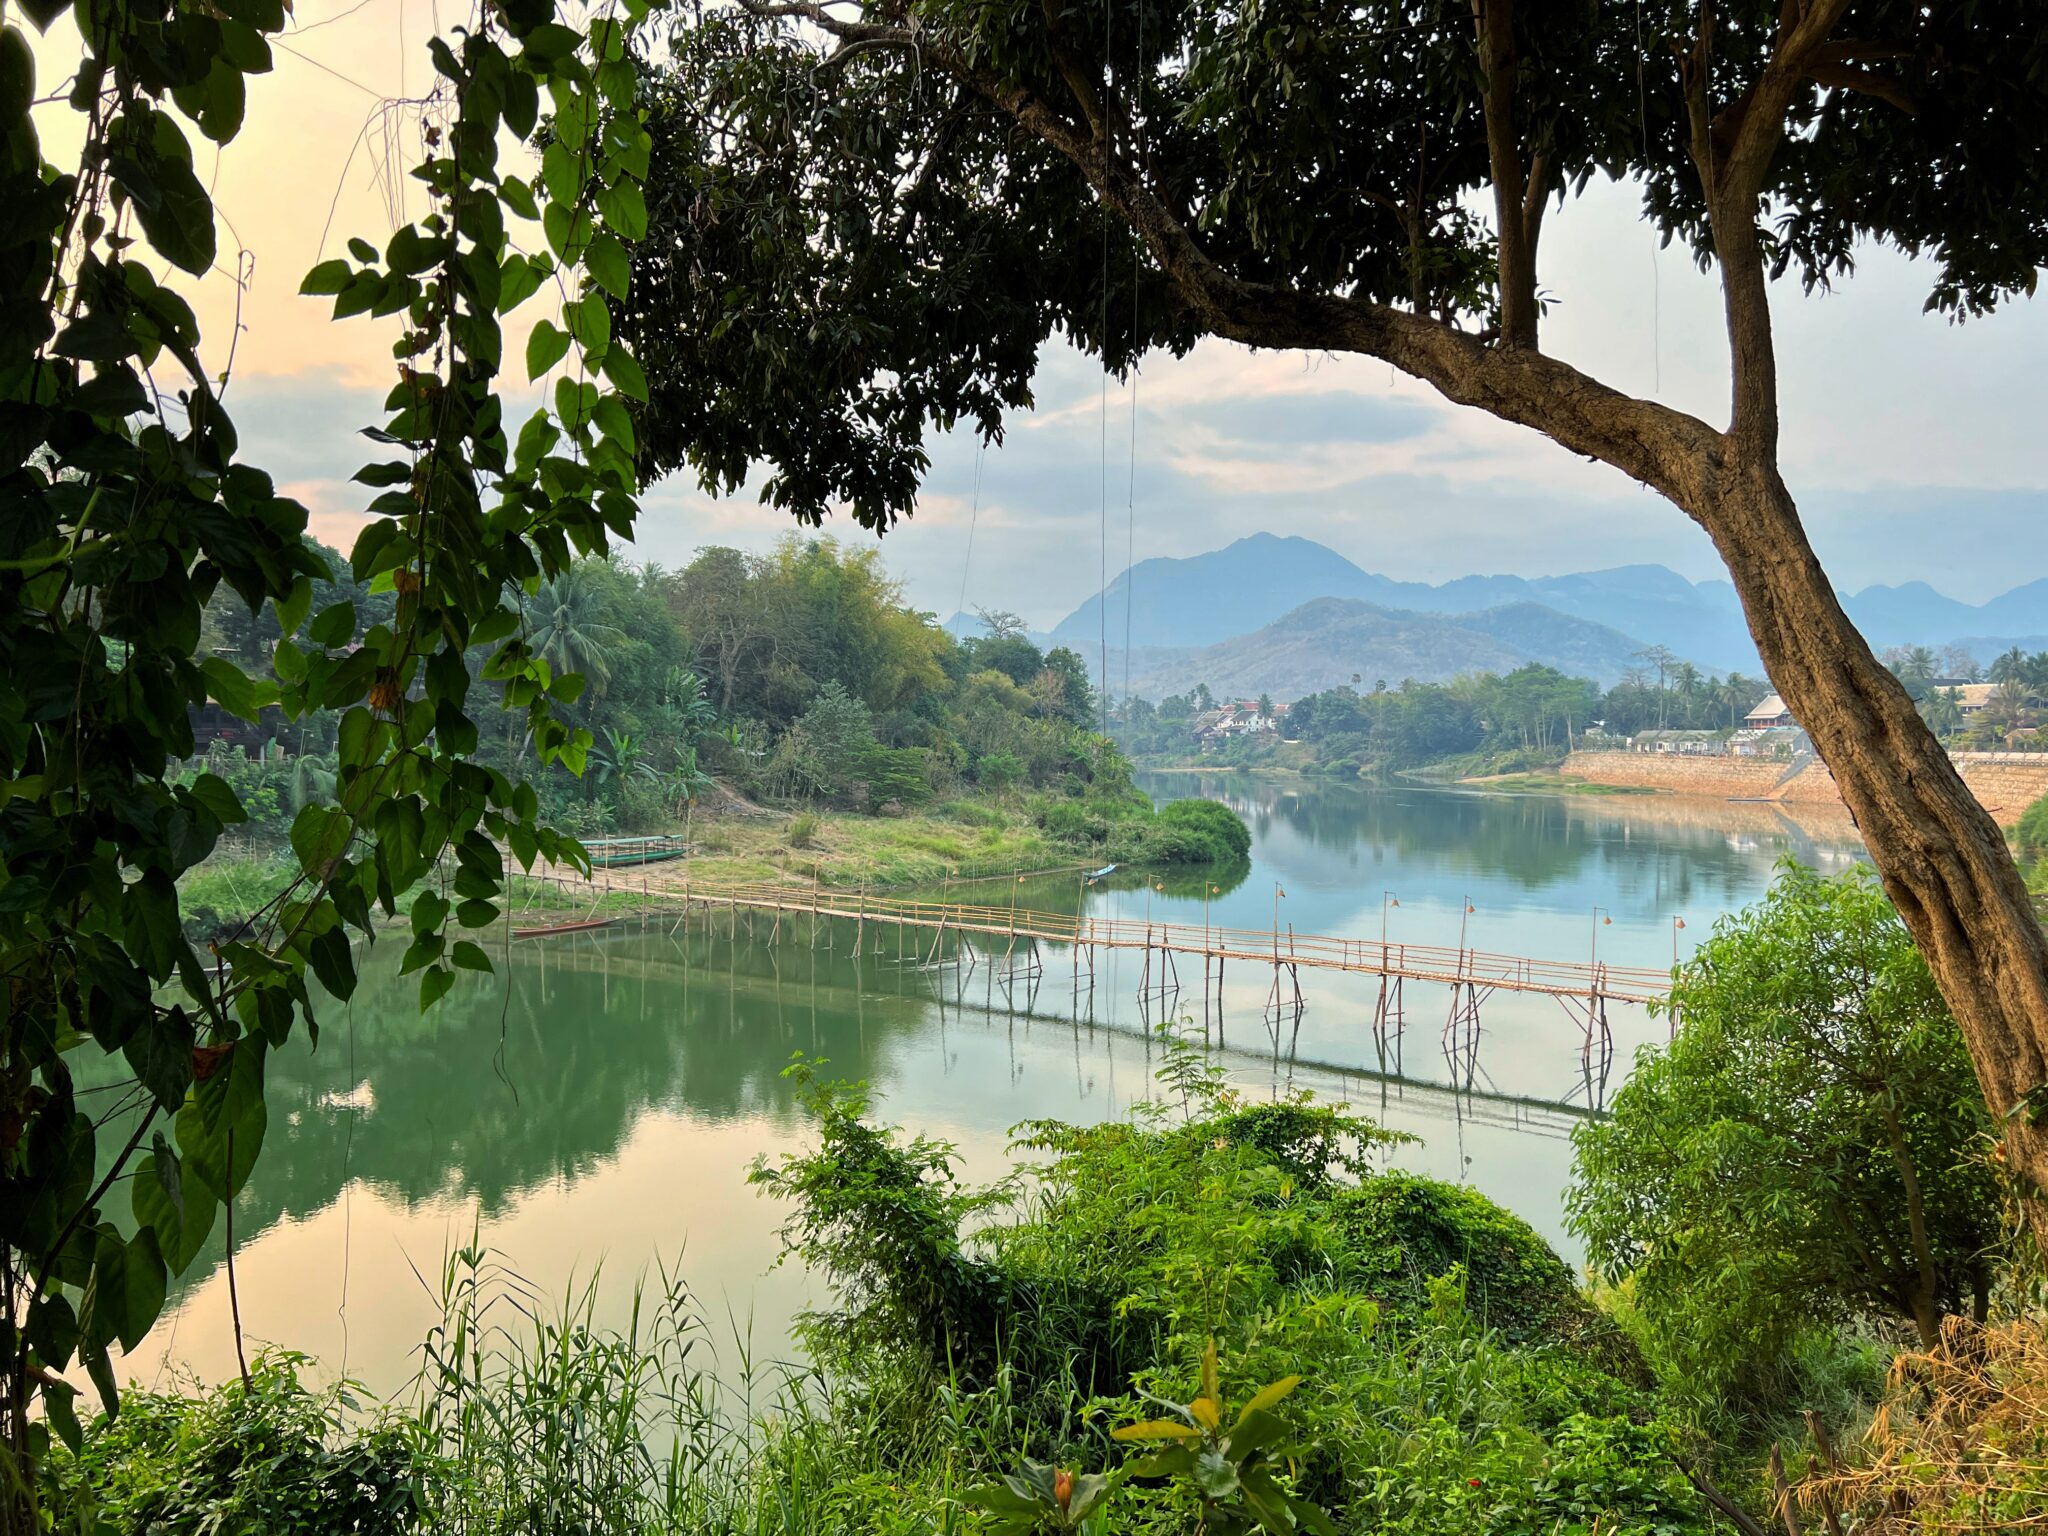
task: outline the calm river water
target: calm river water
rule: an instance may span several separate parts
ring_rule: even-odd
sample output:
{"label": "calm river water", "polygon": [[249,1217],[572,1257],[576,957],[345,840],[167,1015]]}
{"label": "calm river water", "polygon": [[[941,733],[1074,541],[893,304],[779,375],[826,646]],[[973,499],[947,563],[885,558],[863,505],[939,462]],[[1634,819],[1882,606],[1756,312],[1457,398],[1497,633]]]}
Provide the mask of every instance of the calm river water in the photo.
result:
{"label": "calm river water", "polygon": [[[446,1254],[478,1238],[545,1294],[602,1270],[605,1307],[622,1317],[635,1279],[663,1264],[687,1278],[728,1359],[786,1353],[789,1319],[811,1292],[795,1266],[774,1267],[779,1210],[744,1182],[753,1160],[806,1142],[783,1070],[797,1050],[830,1059],[832,1075],[867,1079],[890,1121],[956,1142],[970,1176],[992,1176],[1005,1166],[1008,1127],[1031,1116],[1091,1120],[1123,1115],[1155,1087],[1137,955],[1101,958],[1091,999],[1063,951],[1046,955],[1039,982],[900,963],[893,934],[853,959],[851,926],[811,942],[805,930],[710,931],[701,915],[681,934],[662,922],[516,945],[497,977],[466,976],[430,1017],[418,1015],[414,983],[394,976],[400,944],[372,960],[351,1007],[328,1006],[317,1052],[298,1039],[270,1060],[271,1122],[261,1162],[236,1208],[237,1281],[249,1336],[308,1353],[385,1393],[403,1387],[438,1307],[431,1290]],[[1758,897],[1783,854],[1834,870],[1861,853],[1846,816],[1646,797],[1508,796],[1435,788],[1286,786],[1238,777],[1159,776],[1146,785],[1157,797],[1207,793],[1239,808],[1255,832],[1251,867],[1209,899],[1209,920],[1235,926],[1337,934],[1445,945],[1504,952],[1665,968],[1722,913]],[[1635,1048],[1666,1028],[1634,1008],[1615,1009],[1612,1073],[1589,1072],[1581,1027],[1552,999],[1497,996],[1484,1003],[1476,1054],[1445,1050],[1446,988],[1405,989],[1405,1031],[1381,1048],[1372,1030],[1376,984],[1303,971],[1306,1012],[1270,1026],[1271,967],[1232,969],[1220,1008],[1221,1058],[1247,1092],[1339,1096],[1418,1138],[1389,1161],[1473,1184],[1519,1212],[1576,1260],[1560,1218],[1572,1125],[1617,1084]],[[235,1369],[227,1290],[217,1240],[127,1371],[147,1383],[174,1363],[214,1380]],[[1201,923],[1204,878],[1130,876],[1084,891],[1073,876],[1036,877],[1017,887],[1020,906]],[[1186,964],[1167,1012],[1202,1022],[1200,963]],[[961,896],[1002,904],[1007,881]]]}

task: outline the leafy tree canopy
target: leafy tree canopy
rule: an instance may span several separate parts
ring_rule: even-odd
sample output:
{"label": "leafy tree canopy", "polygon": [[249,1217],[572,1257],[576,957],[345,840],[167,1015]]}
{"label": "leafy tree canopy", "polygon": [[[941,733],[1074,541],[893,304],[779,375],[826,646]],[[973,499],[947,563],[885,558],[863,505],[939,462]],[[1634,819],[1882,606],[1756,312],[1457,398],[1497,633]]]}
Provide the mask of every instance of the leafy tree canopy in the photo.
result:
{"label": "leafy tree canopy", "polygon": [[1639,1305],[1679,1378],[1712,1392],[1750,1383],[1805,1327],[1857,1317],[1910,1320],[1931,1345],[1943,1314],[1983,1309],[2003,1237],[1998,1182],[1988,1156],[1990,1127],[1959,1032],[1899,919],[1866,870],[1827,879],[1788,860],[1765,901],[1723,920],[1678,975],[1671,1002],[1678,1027],[1668,1048],[1647,1048],[1607,1118],[1581,1127],[1569,1218],[1598,1268],[1617,1281],[1632,1277]]}
{"label": "leafy tree canopy", "polygon": [[[1487,39],[1466,5],[1282,0],[1249,8],[1148,0],[1082,5],[746,1],[704,12],[674,33],[672,59],[643,82],[654,138],[649,242],[635,252],[634,330],[653,385],[642,461],[731,490],[766,463],[767,499],[813,521],[840,502],[877,528],[910,511],[928,429],[966,419],[993,438],[1005,412],[1026,405],[1041,349],[1063,335],[1121,370],[1153,347],[1182,351],[1217,326],[1139,250],[1144,217],[1106,217],[1092,180],[1127,177],[1198,241],[1202,260],[1307,321],[1325,293],[1485,327],[1500,324],[1499,231],[1470,211],[1501,171],[1486,137]],[[1858,241],[1877,240],[1930,258],[1929,307],[1966,315],[2029,291],[2048,248],[2048,189],[2039,152],[2010,126],[2048,112],[2048,8],[1989,0],[1931,7],[1868,0],[1852,5],[1789,89],[1784,141],[1764,170],[1758,211],[1770,269],[1822,287],[1850,271]],[[1634,179],[1653,227],[1706,261],[1714,252],[1688,105],[1704,91],[1714,136],[1733,139],[1790,16],[1810,6],[1574,1],[1512,9],[1513,124],[1523,163],[1512,176],[1533,236],[1544,213],[1600,176]]]}

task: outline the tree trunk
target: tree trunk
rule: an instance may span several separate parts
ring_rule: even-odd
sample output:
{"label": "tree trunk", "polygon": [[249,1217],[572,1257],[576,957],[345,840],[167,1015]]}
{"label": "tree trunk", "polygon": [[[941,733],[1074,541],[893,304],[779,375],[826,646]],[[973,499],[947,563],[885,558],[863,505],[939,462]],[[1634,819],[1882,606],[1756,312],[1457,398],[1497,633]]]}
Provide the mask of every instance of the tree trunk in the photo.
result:
{"label": "tree trunk", "polygon": [[1730,572],[1769,676],[1837,782],[1880,876],[1960,1025],[2037,1240],[2048,1248],[2048,1136],[2034,1124],[2029,1097],[2048,1076],[2048,943],[2001,833],[1966,785],[1906,693],[1847,617],[1806,538],[1790,494],[1772,465],[1725,465],[1702,506],[1690,509],[1710,533]]}
{"label": "tree trunk", "polygon": [[1882,1109],[1892,1156],[1900,1173],[1907,1206],[1908,1226],[1915,1264],[1916,1280],[1911,1293],[1911,1311],[1923,1348],[1932,1351],[1939,1343],[1942,1312],[1939,1293],[1939,1275],[1929,1236],[1924,1197],[1914,1161],[1904,1135],[1902,1117],[1889,1090],[1885,1090]]}

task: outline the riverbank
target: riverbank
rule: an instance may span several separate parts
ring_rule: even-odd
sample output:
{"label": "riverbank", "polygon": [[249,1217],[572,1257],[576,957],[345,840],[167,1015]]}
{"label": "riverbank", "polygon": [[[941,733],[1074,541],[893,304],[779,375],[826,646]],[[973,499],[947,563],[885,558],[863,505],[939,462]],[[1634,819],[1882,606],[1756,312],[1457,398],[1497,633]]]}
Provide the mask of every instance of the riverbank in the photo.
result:
{"label": "riverbank", "polygon": [[1611,784],[1568,778],[1560,773],[1528,772],[1471,776],[1445,781],[1418,772],[1401,776],[1432,782],[1447,782],[1459,788],[1502,794],[1559,794],[1601,797],[1650,795],[1656,792],[1651,787]]}
{"label": "riverbank", "polygon": [[[937,888],[948,884],[1094,869],[1106,863],[1151,864],[1202,863],[1239,854],[1250,838],[1233,814],[1214,806],[1236,829],[1212,826],[1190,811],[1156,812],[1148,803],[1044,795],[959,798],[916,813],[883,816],[833,811],[768,809],[734,797],[665,831],[689,848],[684,858],[593,872],[588,880],[567,865],[536,869],[532,879],[510,865],[512,908],[590,908],[593,915],[622,915],[638,910],[647,897],[679,889],[686,881],[708,886],[771,882],[834,889]],[[288,848],[211,860],[187,874],[180,891],[188,935],[197,943],[224,940],[275,900],[295,876],[297,866]]]}
{"label": "riverbank", "polygon": [[[1574,752],[1565,759],[1558,775],[1585,784],[1674,795],[1768,802],[1775,804],[1842,807],[1843,801],[1831,771],[1815,757],[1789,763],[1772,759],[1631,752]],[[2015,754],[1956,754],[1953,759],[1966,785],[2001,827],[2012,828],[2029,805],[2048,793],[2048,753],[2038,763],[2014,760]]]}

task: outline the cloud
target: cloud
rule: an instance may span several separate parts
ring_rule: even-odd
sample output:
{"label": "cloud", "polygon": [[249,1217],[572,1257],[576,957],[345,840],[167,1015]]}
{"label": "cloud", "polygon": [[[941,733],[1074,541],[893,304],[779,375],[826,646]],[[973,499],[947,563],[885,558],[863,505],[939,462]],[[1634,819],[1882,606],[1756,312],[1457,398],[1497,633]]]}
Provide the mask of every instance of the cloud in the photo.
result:
{"label": "cloud", "polygon": [[[1372,570],[1434,581],[1472,572],[1556,573],[1642,561],[1667,564],[1696,579],[1722,574],[1711,546],[1684,515],[1613,471],[1585,462],[1533,432],[1445,402],[1426,386],[1364,358],[1203,343],[1184,358],[1151,357],[1133,383],[1103,383],[1099,366],[1060,343],[1049,348],[1033,386],[1038,409],[1010,420],[1003,445],[985,450],[967,433],[939,435],[918,511],[882,545],[914,602],[945,613],[962,601],[1012,608],[1045,625],[1057,620],[1133,557],[1196,554],[1258,529],[1316,537]],[[2048,571],[2048,435],[2039,432],[2038,358],[2048,346],[2048,309],[2029,303],[1963,328],[1920,313],[1930,269],[1889,251],[1869,250],[1837,293],[1809,298],[1790,282],[1773,287],[1783,398],[1783,466],[1830,572],[1842,587],[1924,578],[1956,596],[1977,601]],[[247,456],[308,505],[321,537],[346,544],[370,494],[348,478],[377,451],[356,430],[380,419],[394,321],[330,323],[327,302],[296,295],[300,274],[357,232],[381,244],[397,217],[420,213],[419,191],[389,169],[418,148],[419,111],[387,111],[379,97],[418,97],[427,84],[424,12],[351,0],[303,0],[271,76],[252,82],[246,130],[208,172],[223,210],[222,250],[254,253],[255,281],[244,293],[219,274],[197,286],[208,361],[221,362],[238,313],[242,327],[230,400]],[[1640,222],[1636,189],[1598,184],[1544,223],[1545,350],[1607,382],[1722,424],[1728,408],[1727,364],[1718,284]],[[650,489],[634,553],[675,565],[712,542],[764,549],[796,525],[752,496],[710,499],[684,477]],[[35,41],[39,78],[63,79],[77,44],[66,20]],[[67,112],[39,111],[50,152],[62,154]],[[836,519],[825,530],[852,543],[875,536]]]}

